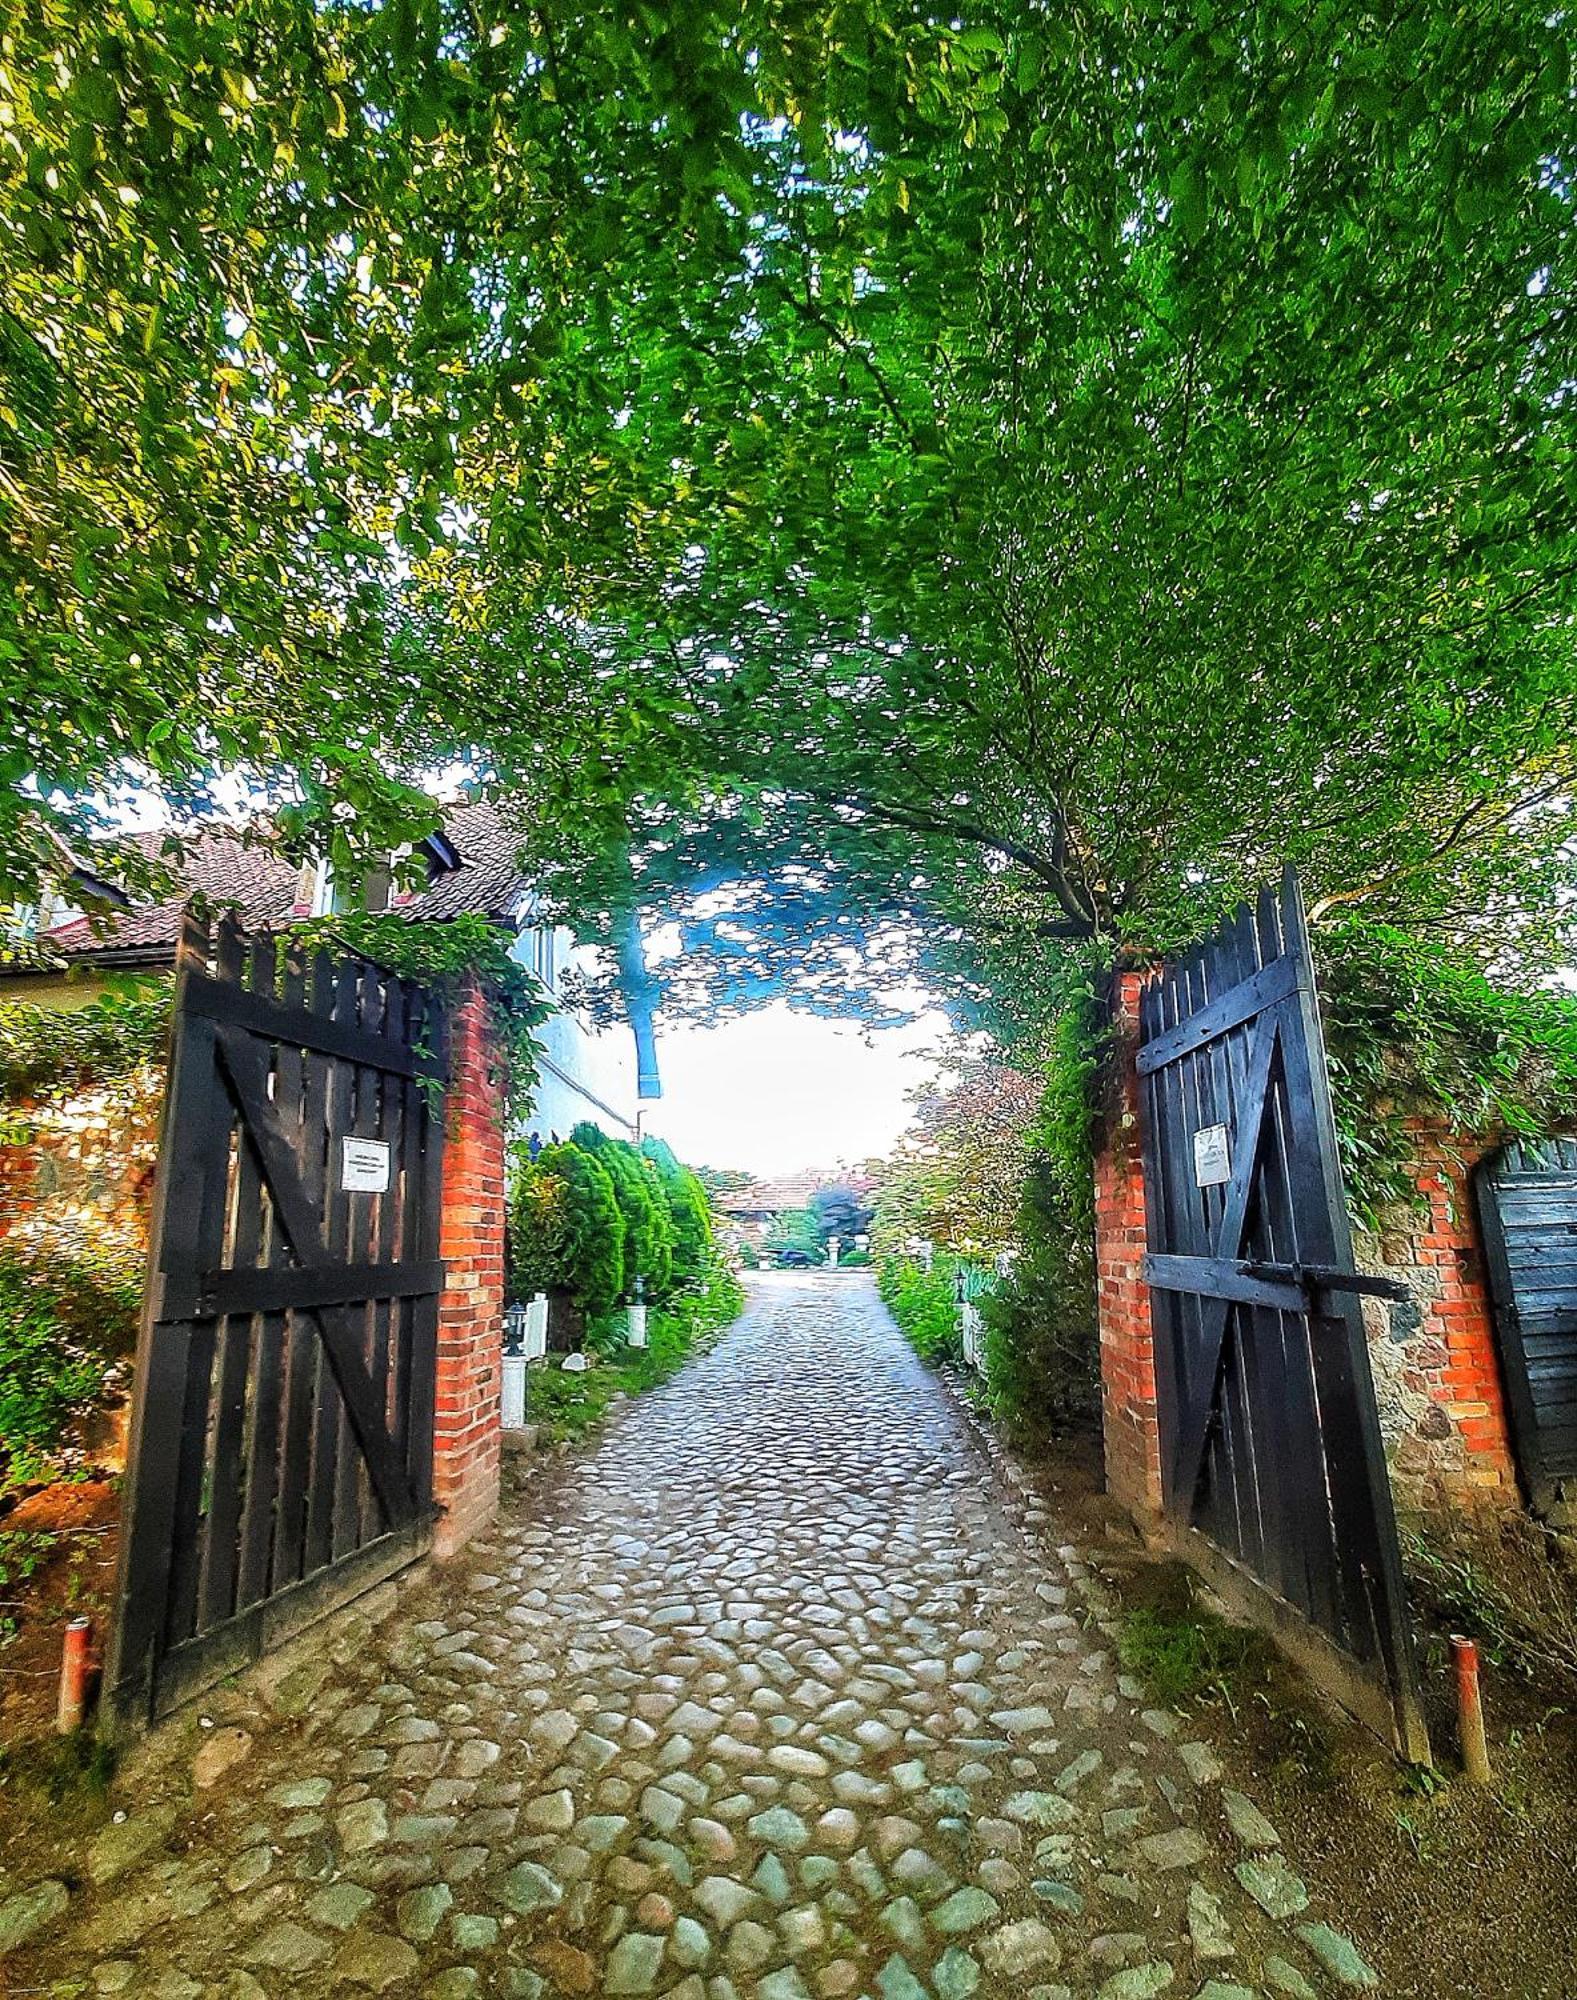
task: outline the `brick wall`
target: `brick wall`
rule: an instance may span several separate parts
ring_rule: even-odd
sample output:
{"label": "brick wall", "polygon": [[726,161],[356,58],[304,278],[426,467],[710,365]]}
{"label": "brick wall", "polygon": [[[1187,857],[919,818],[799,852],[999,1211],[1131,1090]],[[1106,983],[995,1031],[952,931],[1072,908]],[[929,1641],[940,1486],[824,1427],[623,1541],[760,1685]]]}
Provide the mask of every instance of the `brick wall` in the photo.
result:
{"label": "brick wall", "polygon": [[1134,1065],[1142,974],[1123,970],[1115,977],[1112,1004],[1117,1040],[1102,1139],[1095,1163],[1096,1254],[1106,1476],[1109,1490],[1128,1507],[1142,1526],[1157,1520],[1162,1506],[1150,1294],[1141,1272],[1146,1240],[1138,1081]]}
{"label": "brick wall", "polygon": [[443,1510],[435,1532],[434,1551],[439,1557],[452,1555],[487,1524],[496,1511],[499,1493],[501,1434],[501,1344],[505,1275],[504,1252],[505,1162],[504,1091],[485,1000],[474,988],[457,1010],[451,1029],[452,1069],[448,1095],[441,1252],[447,1264],[447,1283],[440,1308],[434,1451],[434,1499]]}
{"label": "brick wall", "polygon": [[1482,1143],[1455,1141],[1440,1125],[1417,1117],[1409,1121],[1420,1204],[1385,1214],[1380,1232],[1358,1234],[1355,1245],[1361,1268],[1401,1279],[1412,1294],[1406,1303],[1366,1300],[1365,1320],[1386,1453],[1402,1503],[1429,1507],[1516,1501],[1517,1494],[1492,1316],[1468,1174],[1471,1163],[1488,1148]]}

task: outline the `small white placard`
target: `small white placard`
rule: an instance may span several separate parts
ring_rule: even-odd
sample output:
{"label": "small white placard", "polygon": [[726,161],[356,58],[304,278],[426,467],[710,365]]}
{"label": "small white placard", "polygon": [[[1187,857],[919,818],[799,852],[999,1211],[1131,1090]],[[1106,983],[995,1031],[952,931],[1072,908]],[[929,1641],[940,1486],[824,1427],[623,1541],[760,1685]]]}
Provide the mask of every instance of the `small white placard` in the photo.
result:
{"label": "small white placard", "polygon": [[391,1172],[391,1149],[389,1144],[381,1141],[347,1137],[342,1140],[342,1187],[345,1191],[381,1193],[389,1189]]}
{"label": "small white placard", "polygon": [[1223,1123],[1196,1130],[1193,1141],[1196,1185],[1202,1188],[1226,1183],[1231,1177],[1228,1127]]}

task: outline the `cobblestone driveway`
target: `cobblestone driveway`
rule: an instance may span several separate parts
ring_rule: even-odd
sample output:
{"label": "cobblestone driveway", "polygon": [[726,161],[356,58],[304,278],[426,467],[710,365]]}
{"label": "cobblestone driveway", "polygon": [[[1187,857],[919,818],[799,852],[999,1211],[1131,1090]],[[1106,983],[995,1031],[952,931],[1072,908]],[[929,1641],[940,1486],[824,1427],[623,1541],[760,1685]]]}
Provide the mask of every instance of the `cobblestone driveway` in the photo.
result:
{"label": "cobblestone driveway", "polygon": [[19,1982],[177,1999],[373,1990],[433,1995],[670,1995],[685,2000],[1002,1996],[1312,1995],[1376,1982],[1343,1937],[1323,1925],[1270,1827],[1201,1745],[1118,1674],[1103,1630],[1104,1592],[1037,1503],[1005,1484],[941,1388],[911,1357],[862,1278],[769,1278],[724,1344],[665,1389],[626,1409],[594,1453],[531,1484],[472,1563],[402,1596],[269,1684],[277,1720],[251,1746],[226,1728],[210,1734],[198,1803],[143,1813],[103,1833],[86,1859],[94,1883],[50,1944],[6,1965]]}

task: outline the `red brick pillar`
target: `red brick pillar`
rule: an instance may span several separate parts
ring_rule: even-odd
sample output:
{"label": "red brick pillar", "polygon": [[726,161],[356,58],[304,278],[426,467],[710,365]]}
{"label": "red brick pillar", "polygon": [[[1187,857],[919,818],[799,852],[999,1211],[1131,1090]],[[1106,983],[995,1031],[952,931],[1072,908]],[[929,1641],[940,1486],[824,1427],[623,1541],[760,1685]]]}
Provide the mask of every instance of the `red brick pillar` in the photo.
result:
{"label": "red brick pillar", "polygon": [[501,1346],[504,1299],[505,1105],[502,1069],[483,993],[472,987],[458,1006],[451,1028],[451,1081],[447,1096],[441,1247],[448,1271],[440,1308],[436,1378],[433,1497],[442,1512],[434,1530],[434,1553],[442,1558],[453,1554],[490,1522],[498,1506],[501,1444]]}
{"label": "red brick pillar", "polygon": [[1138,1081],[1134,1060],[1138,1037],[1139,997],[1146,975],[1131,969],[1116,973],[1111,1002],[1116,1036],[1104,1131],[1095,1162],[1095,1225],[1105,1464],[1108,1489],[1129,1508],[1143,1531],[1157,1525],[1161,1510],[1161,1477],[1150,1295],[1141,1272],[1146,1240]]}

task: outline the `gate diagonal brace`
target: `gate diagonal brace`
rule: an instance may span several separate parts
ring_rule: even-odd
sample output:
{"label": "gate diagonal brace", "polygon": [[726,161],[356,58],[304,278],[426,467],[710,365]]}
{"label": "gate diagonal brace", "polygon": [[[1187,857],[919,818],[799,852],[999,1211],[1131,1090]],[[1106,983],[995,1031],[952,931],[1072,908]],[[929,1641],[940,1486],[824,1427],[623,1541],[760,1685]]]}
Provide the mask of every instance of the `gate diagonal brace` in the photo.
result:
{"label": "gate diagonal brace", "polygon": [[[1280,1040],[1279,1012],[1271,1011],[1256,1025],[1241,1104],[1241,1131],[1216,1243],[1216,1258],[1231,1265],[1239,1262],[1255,1176],[1258,1170],[1273,1064]],[[1190,1409],[1183,1411],[1173,1469],[1173,1490],[1191,1505],[1200,1475],[1218,1389],[1231,1301],[1211,1298],[1204,1302],[1198,1395]]]}
{"label": "gate diagonal brace", "polygon": [[[222,1068],[290,1248],[303,1267],[331,1269],[314,1210],[303,1189],[292,1148],[267,1089],[267,1063],[245,1030],[222,1025],[216,1031],[216,1046]],[[347,1309],[316,1305],[311,1310],[375,1493],[391,1528],[414,1518],[414,1503],[405,1472],[390,1442],[358,1336],[349,1323]]]}

